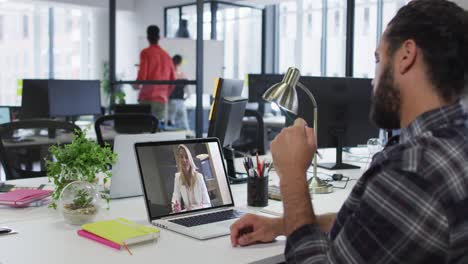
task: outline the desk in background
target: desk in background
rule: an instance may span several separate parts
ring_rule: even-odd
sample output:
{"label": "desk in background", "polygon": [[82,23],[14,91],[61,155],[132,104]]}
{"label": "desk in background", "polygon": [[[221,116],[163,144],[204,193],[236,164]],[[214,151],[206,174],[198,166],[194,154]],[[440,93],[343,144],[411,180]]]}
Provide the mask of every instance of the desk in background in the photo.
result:
{"label": "desk in background", "polygon": [[[18,209],[0,206],[0,225],[8,226],[18,231],[18,234],[0,237],[0,262],[9,264],[26,263],[70,264],[95,263],[178,263],[276,263],[282,260],[285,244],[284,237],[273,243],[242,247],[232,248],[228,236],[202,241],[162,229],[159,242],[132,246],[133,257],[124,250],[118,251],[81,237],[75,234],[79,227],[65,224],[60,212],[49,209],[45,206]],[[110,210],[101,209],[96,220],[113,219],[119,217],[124,217],[142,224],[148,224],[143,197],[110,200]],[[314,208],[317,213],[337,212],[351,190],[353,183],[350,182],[345,190],[335,190],[333,194],[315,195],[313,199]],[[246,184],[231,185],[236,206],[246,207],[247,193],[247,188]],[[14,184],[30,186],[48,182],[46,178],[10,181]],[[278,201],[269,200],[269,210],[282,210],[282,204]],[[352,178],[358,178],[362,171],[358,170],[349,170],[340,172]],[[334,150],[328,150],[322,153],[325,158],[334,158]],[[241,159],[237,159],[236,164],[237,171],[242,172]],[[273,171],[271,181],[278,181]],[[262,208],[250,208],[254,211],[258,211]],[[365,167],[364,162],[355,163]]]}

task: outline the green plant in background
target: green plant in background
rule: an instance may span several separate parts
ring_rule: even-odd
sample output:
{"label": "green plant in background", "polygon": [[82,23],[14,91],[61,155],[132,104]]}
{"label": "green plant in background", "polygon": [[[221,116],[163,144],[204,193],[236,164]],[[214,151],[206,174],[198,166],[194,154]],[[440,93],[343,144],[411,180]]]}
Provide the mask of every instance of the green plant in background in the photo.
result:
{"label": "green plant in background", "polygon": [[[73,142],[64,146],[54,145],[48,149],[53,158],[52,160],[46,160],[49,180],[55,184],[55,189],[52,195],[52,202],[50,207],[57,209],[57,202],[64,187],[69,183],[75,181],[86,181],[92,183],[97,183],[98,179],[96,175],[99,173],[104,173],[104,185],[112,175],[109,166],[113,165],[116,161],[117,156],[112,150],[110,146],[101,147],[96,142],[86,138],[84,131],[75,131]],[[107,204],[109,202],[108,197],[106,197]]]}
{"label": "green plant in background", "polygon": [[110,93],[110,83],[109,70],[109,66],[108,62],[104,62],[103,65],[103,74],[101,82],[101,88],[104,93],[104,94],[109,95]]}
{"label": "green plant in background", "polygon": [[93,199],[88,193],[85,189],[81,189],[77,190],[76,194],[70,209],[73,210],[90,207],[91,204]]}
{"label": "green plant in background", "polygon": [[115,99],[116,99],[118,104],[125,104],[126,102],[125,98],[126,94],[122,91],[116,91],[114,93]]}
{"label": "green plant in background", "polygon": [[103,65],[103,73],[101,83],[101,89],[105,95],[109,95],[110,102],[111,106],[114,103],[121,104],[125,104],[126,102],[125,98],[126,94],[120,89],[118,85],[115,86],[115,89],[113,94],[111,94],[110,71],[108,62],[104,62]]}

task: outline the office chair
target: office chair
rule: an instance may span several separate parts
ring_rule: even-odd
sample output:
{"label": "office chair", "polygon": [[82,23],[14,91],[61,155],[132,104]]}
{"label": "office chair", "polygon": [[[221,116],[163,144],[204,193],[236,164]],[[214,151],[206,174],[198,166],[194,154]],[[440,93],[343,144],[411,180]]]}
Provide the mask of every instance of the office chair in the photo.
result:
{"label": "office chair", "polygon": [[[72,141],[72,134],[81,131],[79,127],[71,123],[47,119],[33,119],[16,121],[0,125],[0,159],[6,175],[7,180],[48,176],[45,166],[46,159],[50,159],[48,148],[52,145],[58,144],[69,143]],[[47,135],[41,135],[40,131],[44,131],[47,130]],[[39,170],[33,169],[39,164]]]}
{"label": "office chair", "polygon": [[116,134],[130,134],[151,133],[155,133],[158,129],[159,122],[157,118],[151,114],[131,113],[122,114],[107,115],[98,118],[95,122],[95,128],[97,141],[101,147],[105,147],[105,141],[103,137],[103,133],[101,129],[102,126],[107,127],[107,130],[114,130]]}

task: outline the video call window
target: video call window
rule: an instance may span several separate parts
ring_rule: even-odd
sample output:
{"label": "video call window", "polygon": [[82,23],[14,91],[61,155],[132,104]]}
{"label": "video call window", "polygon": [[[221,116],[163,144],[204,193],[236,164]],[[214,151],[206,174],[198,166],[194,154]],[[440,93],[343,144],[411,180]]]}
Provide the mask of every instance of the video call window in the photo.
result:
{"label": "video call window", "polygon": [[143,146],[138,149],[141,169],[144,181],[144,186],[149,202],[148,204],[152,217],[157,217],[189,211],[223,206],[232,204],[232,199],[226,176],[220,151],[217,142],[204,143],[182,144],[175,145]]}

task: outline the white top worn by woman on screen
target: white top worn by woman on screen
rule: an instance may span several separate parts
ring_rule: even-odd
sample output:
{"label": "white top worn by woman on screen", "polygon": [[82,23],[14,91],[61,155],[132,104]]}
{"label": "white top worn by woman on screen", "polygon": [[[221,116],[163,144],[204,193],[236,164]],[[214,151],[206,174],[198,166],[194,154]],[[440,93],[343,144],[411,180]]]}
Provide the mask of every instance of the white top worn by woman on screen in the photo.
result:
{"label": "white top worn by woman on screen", "polygon": [[[203,176],[203,175],[199,173],[188,148],[184,145],[179,145],[177,149],[177,157],[179,161],[177,164],[178,168],[178,172],[175,174],[174,185],[174,189],[172,199],[172,209],[174,213],[182,211],[188,211],[196,209],[211,207],[211,203]],[[185,208],[182,208],[181,202],[182,200]]]}

